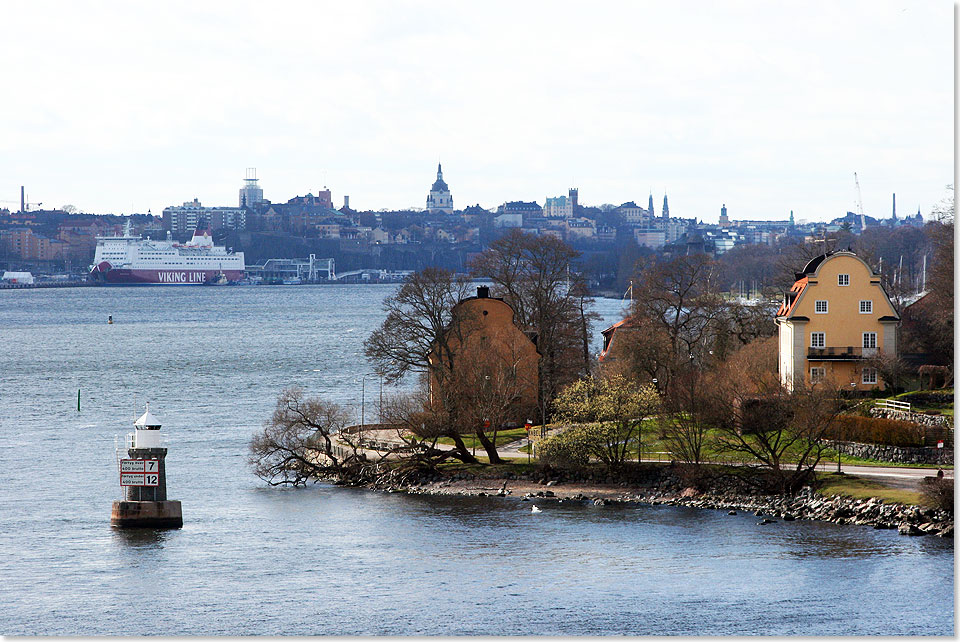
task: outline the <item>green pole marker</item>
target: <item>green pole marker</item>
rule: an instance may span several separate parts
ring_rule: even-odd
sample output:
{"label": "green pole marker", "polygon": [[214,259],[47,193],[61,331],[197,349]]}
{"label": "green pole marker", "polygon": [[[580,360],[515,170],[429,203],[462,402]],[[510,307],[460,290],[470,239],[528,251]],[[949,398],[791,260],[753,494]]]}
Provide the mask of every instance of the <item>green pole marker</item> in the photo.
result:
{"label": "green pole marker", "polygon": [[79,413],[81,409],[80,406],[80,393],[81,393],[80,389],[78,389],[77,402],[77,410]]}

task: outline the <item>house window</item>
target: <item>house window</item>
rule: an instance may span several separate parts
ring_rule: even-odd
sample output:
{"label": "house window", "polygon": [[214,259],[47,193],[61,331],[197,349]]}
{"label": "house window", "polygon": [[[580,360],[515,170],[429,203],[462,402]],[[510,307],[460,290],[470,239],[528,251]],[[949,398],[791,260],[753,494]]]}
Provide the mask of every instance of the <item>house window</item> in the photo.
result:
{"label": "house window", "polygon": [[810,380],[811,384],[815,384],[821,382],[825,377],[825,367],[812,367],[810,370]]}
{"label": "house window", "polygon": [[850,283],[849,274],[838,274],[838,286],[849,286]]}
{"label": "house window", "polygon": [[862,384],[877,384],[877,370],[874,368],[864,368],[862,371]]}
{"label": "house window", "polygon": [[864,332],[862,336],[863,336],[863,348],[875,349],[877,346],[876,340],[877,338],[877,332]]}
{"label": "house window", "polygon": [[812,332],[811,335],[811,348],[825,348],[825,332]]}
{"label": "house window", "polygon": [[815,303],[815,313],[820,314],[824,314],[828,312],[828,300],[816,300]]}

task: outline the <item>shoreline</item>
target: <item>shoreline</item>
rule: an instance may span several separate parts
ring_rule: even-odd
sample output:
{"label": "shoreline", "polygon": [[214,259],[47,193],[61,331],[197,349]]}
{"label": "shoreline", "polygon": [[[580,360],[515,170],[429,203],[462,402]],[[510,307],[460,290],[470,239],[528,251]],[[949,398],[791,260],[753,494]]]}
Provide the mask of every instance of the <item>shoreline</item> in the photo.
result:
{"label": "shoreline", "polygon": [[694,488],[675,484],[602,483],[583,481],[533,479],[522,476],[494,477],[459,473],[447,478],[432,478],[397,484],[384,480],[361,484],[356,487],[383,492],[429,495],[468,496],[503,498],[510,497],[523,501],[571,501],[600,506],[611,504],[628,505],[668,505],[727,511],[731,514],[751,512],[760,519],[758,526],[782,521],[809,520],[830,522],[840,525],[858,525],[881,529],[896,529],[900,534],[913,536],[932,535],[953,540],[954,524],[953,516],[943,511],[905,504],[885,502],[878,498],[858,499],[839,495],[821,496],[807,486],[793,496],[766,495],[718,490],[698,491]]}

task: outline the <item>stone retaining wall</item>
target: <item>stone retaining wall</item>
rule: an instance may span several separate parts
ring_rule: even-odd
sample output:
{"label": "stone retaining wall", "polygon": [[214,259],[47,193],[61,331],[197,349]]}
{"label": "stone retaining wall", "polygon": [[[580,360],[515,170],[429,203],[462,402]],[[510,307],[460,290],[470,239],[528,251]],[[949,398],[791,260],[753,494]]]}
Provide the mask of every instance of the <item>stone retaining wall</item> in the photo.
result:
{"label": "stone retaining wall", "polygon": [[839,447],[841,453],[860,458],[893,463],[930,464],[935,465],[953,463],[954,449],[950,448],[939,449],[935,447],[909,447],[859,443],[855,442],[840,442]]}
{"label": "stone retaining wall", "polygon": [[872,407],[869,411],[870,415],[874,417],[893,420],[906,421],[920,425],[935,428],[953,428],[952,418],[941,415],[929,415],[922,413],[903,411],[881,407]]}

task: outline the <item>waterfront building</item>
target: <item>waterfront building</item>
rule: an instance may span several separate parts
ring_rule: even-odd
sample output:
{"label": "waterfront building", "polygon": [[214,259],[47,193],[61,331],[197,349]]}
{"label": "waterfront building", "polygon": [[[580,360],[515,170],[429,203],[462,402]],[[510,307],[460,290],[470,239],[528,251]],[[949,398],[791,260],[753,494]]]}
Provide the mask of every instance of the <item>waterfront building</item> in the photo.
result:
{"label": "waterfront building", "polygon": [[523,226],[523,215],[519,212],[501,213],[493,218],[494,228],[518,228]]}
{"label": "waterfront building", "polygon": [[255,168],[247,168],[243,187],[239,191],[239,206],[242,208],[253,208],[265,202],[262,188],[259,186]]}
{"label": "waterfront building", "polygon": [[566,196],[559,196],[557,197],[546,197],[543,209],[544,216],[551,218],[558,218],[567,219],[573,217],[573,201]]}
{"label": "waterfront building", "polygon": [[[539,382],[538,367],[540,357],[534,337],[521,330],[516,324],[512,307],[500,298],[490,297],[488,286],[478,286],[476,296],[460,300],[453,308],[452,315],[460,324],[459,339],[450,338],[451,348],[459,359],[469,363],[470,367],[461,369],[470,380],[443,384],[457,386],[447,396],[438,394],[440,385],[436,377],[430,377],[431,400],[456,398],[465,407],[481,408],[506,403],[506,411],[492,410],[501,413],[499,423],[520,425],[534,416],[538,407]],[[431,363],[436,363],[438,358],[435,354],[431,356]]]}
{"label": "waterfront building", "polygon": [[0,231],[0,246],[12,256],[26,260],[38,260],[45,261],[61,259],[67,246],[65,241],[57,239],[52,239],[36,233],[30,228],[14,228]]}
{"label": "waterfront building", "polygon": [[596,235],[595,221],[588,218],[568,218],[565,222],[565,231],[566,241],[570,242],[582,239],[594,239]]}
{"label": "waterfront building", "polygon": [[[610,368],[629,368],[631,354],[630,350],[642,328],[639,317],[630,316],[601,331],[603,338],[603,344],[601,352],[598,357],[598,361],[605,371],[610,372]],[[619,359],[623,364],[614,365]]]}
{"label": "waterfront building", "polygon": [[596,237],[598,241],[609,243],[613,243],[616,239],[616,231],[617,233],[616,227],[599,224],[596,227]]}
{"label": "waterfront building", "polygon": [[513,201],[501,204],[496,210],[496,214],[500,215],[507,214],[520,214],[525,222],[534,218],[538,218],[542,217],[544,213],[542,208],[535,202]]}
{"label": "waterfront building", "polygon": [[719,227],[728,227],[730,224],[730,222],[725,204],[722,204],[721,211],[719,219]]}
{"label": "waterfront building", "polygon": [[653,229],[663,231],[666,243],[672,243],[676,241],[686,234],[690,228],[696,224],[695,219],[669,218],[656,217],[651,219],[650,225]]}
{"label": "waterfront building", "polygon": [[620,205],[617,209],[618,214],[620,215],[621,219],[624,224],[643,224],[650,216],[648,212],[631,200]]}
{"label": "waterfront building", "polygon": [[324,187],[324,189],[318,191],[316,196],[309,192],[306,196],[296,196],[287,201],[287,205],[293,205],[308,206],[320,210],[334,210],[332,199],[332,193],[328,188]]}
{"label": "waterfront building", "polygon": [[164,209],[162,217],[164,230],[169,231],[176,235],[192,234],[199,226],[213,230],[221,229],[242,230],[246,229],[246,209],[239,207],[204,207],[196,197],[193,201],[184,202],[182,206],[171,206]]}
{"label": "waterfront building", "polygon": [[642,247],[647,247],[655,250],[663,247],[666,242],[666,236],[664,231],[651,228],[636,228],[634,231],[634,238],[637,244]]}
{"label": "waterfront building", "polygon": [[452,196],[448,186],[443,179],[441,163],[438,163],[437,178],[432,186],[426,201],[426,211],[441,211],[447,213],[453,213],[453,207]]}
{"label": "waterfront building", "polygon": [[779,371],[782,384],[792,390],[795,386],[826,383],[847,389],[872,389],[884,386],[872,364],[870,360],[883,356],[893,357],[897,355],[897,330],[900,318],[883,288],[880,275],[872,270],[866,262],[851,251],[837,251],[818,256],[809,261],[801,272],[795,273],[796,281],[787,293],[776,315],[779,337]]}

